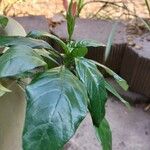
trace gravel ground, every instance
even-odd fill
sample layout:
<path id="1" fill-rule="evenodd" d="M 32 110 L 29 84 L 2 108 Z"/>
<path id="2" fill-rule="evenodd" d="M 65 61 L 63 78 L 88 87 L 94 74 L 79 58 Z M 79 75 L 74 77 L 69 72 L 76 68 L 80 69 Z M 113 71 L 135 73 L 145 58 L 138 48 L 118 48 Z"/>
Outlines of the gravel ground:
<path id="1" fill-rule="evenodd" d="M 18 16 L 29 15 L 44 15 L 48 18 L 51 18 L 54 14 L 59 12 L 64 11 L 62 4 L 62 0 L 26 0 L 26 1 L 22 3 L 18 3 L 13 6 L 8 13 L 8 15 L 14 15 Z M 124 1 L 126 5 L 130 10 L 134 12 L 135 10 L 136 14 L 137 14 L 142 17 L 148 17 L 148 12 L 144 4 L 144 0 L 121 0 L 123 1 Z M 122 14 L 124 13 L 128 13 L 122 10 L 124 9 L 120 8 L 119 7 L 116 11 L 116 7 L 112 6 L 104 9 L 101 12 L 97 17 L 108 17 L 106 18 L 115 17 L 123 18 L 126 16 Z M 89 5 L 85 6 L 81 14 L 82 17 L 90 17 L 98 11 L 99 9 L 103 4 L 104 3 L 93 3 Z M 115 2 L 120 1 L 120 0 L 107 0 L 110 2 Z M 92 1 L 90 0 L 85 0 L 85 2 Z"/>

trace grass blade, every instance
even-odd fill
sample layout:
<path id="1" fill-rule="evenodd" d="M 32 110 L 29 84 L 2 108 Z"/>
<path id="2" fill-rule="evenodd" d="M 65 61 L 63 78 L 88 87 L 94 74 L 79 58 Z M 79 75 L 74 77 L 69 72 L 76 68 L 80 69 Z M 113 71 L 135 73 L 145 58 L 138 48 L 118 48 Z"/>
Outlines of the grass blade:
<path id="1" fill-rule="evenodd" d="M 111 48 L 114 38 L 116 30 L 117 24 L 119 23 L 116 22 L 113 26 L 110 34 L 108 38 L 108 41 L 106 47 L 104 58 L 104 61 L 105 63 L 110 53 Z"/>

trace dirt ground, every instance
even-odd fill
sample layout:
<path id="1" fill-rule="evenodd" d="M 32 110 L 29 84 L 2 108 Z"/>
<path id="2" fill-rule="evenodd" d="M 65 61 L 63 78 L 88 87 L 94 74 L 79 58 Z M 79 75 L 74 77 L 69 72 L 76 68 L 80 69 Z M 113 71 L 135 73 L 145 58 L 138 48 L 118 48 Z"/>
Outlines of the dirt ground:
<path id="1" fill-rule="evenodd" d="M 18 16 L 29 15 L 44 15 L 48 18 L 50 18 L 55 14 L 61 12 L 65 11 L 64 10 L 62 3 L 62 0 L 25 0 L 25 2 L 14 4 L 8 12 L 8 15 L 14 15 Z M 81 17 L 92 17 L 111 18 L 124 18 L 129 17 L 128 12 L 121 8 L 122 7 L 119 8 L 113 5 L 107 5 L 110 7 L 105 7 L 107 8 L 101 10 L 100 13 L 96 13 L 98 12 L 100 8 L 104 3 L 91 3 L 85 7 L 81 13 Z M 130 11 L 131 14 L 135 14 L 135 13 L 141 17 L 149 17 L 148 14 L 148 12 L 145 6 L 144 1 L 145 0 L 122 0 Z M 107 0 L 110 2 L 118 2 L 121 0 Z M 85 2 L 92 1 L 90 0 L 85 0 Z M 117 3 L 121 6 L 124 6 L 120 3 Z"/>

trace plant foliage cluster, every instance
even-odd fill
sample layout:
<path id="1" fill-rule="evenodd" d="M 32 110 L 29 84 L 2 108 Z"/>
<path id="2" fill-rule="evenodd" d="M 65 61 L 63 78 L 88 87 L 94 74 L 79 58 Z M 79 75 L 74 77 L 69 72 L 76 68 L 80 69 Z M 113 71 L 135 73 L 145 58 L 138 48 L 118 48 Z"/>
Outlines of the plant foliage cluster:
<path id="1" fill-rule="evenodd" d="M 115 79 L 123 89 L 127 90 L 128 86 L 125 80 L 124 80 L 111 70 L 105 66 L 87 58 L 84 58 L 88 51 L 88 47 L 100 47 L 102 44 L 92 41 L 87 40 L 77 41 L 72 41 L 71 39 L 74 29 L 76 15 L 74 15 L 73 6 L 73 0 L 69 4 L 67 11 L 68 39 L 67 44 L 57 37 L 51 34 L 43 32 L 35 31 L 28 33 L 26 37 L 18 36 L 8 36 L 0 35 L 0 47 L 5 48 L 0 57 L 0 96 L 2 96 L 8 92 L 11 92 L 3 81 L 10 79 L 18 84 L 25 92 L 27 103 L 23 136 L 23 150 L 60 150 L 74 134 L 82 121 L 86 116 L 88 112 L 90 113 L 98 140 L 100 140 L 102 144 L 103 150 L 112 150 L 112 140 L 111 131 L 108 122 L 105 117 L 105 106 L 108 97 L 107 90 L 120 99 L 124 104 L 129 105 L 104 78 L 103 75 L 97 67 L 104 70 L 109 74 L 115 78 Z M 54 40 L 63 49 L 60 51 L 55 50 L 51 45 L 40 39 L 46 37 Z M 4 29 L 9 19 L 1 15 L 0 20 L 0 24 Z M 28 83 L 23 80 L 30 77 L 30 82 Z"/>

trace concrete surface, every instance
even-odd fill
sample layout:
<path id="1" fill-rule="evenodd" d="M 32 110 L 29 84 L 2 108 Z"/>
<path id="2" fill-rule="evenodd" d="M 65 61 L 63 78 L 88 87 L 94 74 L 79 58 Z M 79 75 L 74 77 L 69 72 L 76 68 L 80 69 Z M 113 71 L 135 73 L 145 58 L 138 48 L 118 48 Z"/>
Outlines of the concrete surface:
<path id="1" fill-rule="evenodd" d="M 150 150 L 150 112 L 144 112 L 142 108 L 138 107 L 132 107 L 132 110 L 128 110 L 127 108 L 112 98 L 111 97 L 108 101 L 107 106 L 107 118 L 109 121 L 112 130 L 113 142 L 113 150 Z M 90 116 L 88 115 L 84 121 L 81 125 L 80 128 L 76 134 L 65 147 L 64 150 L 100 150 L 101 148 L 99 143 L 98 143 L 93 130 Z"/>
<path id="2" fill-rule="evenodd" d="M 33 30 L 36 30 L 49 32 L 49 28 L 48 23 L 45 17 L 46 16 L 25 16 L 23 17 L 14 17 L 14 19 L 20 23 L 23 27 L 27 33 Z"/>

